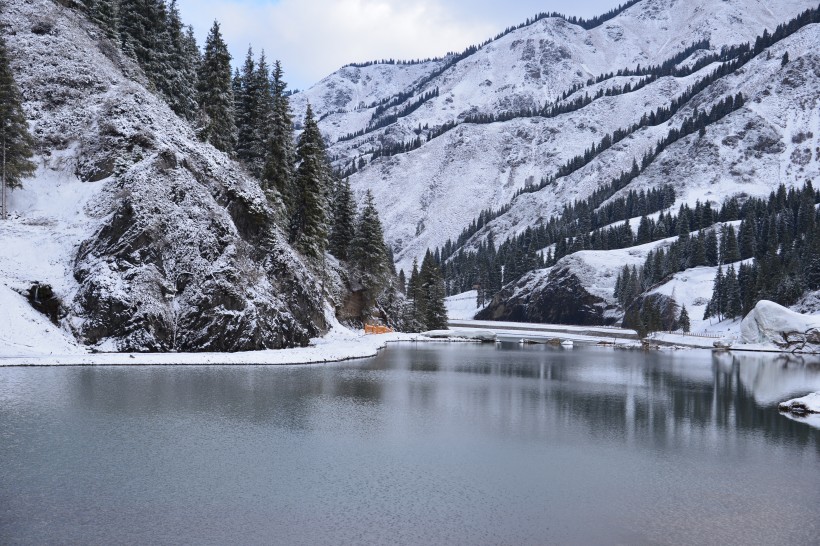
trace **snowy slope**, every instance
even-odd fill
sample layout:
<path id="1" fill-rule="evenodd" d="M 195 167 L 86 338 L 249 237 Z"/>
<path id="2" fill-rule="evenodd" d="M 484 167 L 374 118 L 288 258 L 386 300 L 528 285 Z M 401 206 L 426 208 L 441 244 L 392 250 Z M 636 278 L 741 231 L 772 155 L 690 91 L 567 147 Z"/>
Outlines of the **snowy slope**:
<path id="1" fill-rule="evenodd" d="M 692 2 L 669 0 L 644 0 L 599 27 L 586 30 L 557 18 L 547 18 L 507 34 L 454 64 L 378 65 L 356 70 L 343 69 L 294 99 L 295 113 L 301 114 L 306 97 L 320 114 L 346 109 L 351 112 L 329 116 L 321 124 L 340 166 L 384 143 L 410 142 L 419 126 L 436 127 L 471 114 L 537 108 L 590 77 L 640 65 L 661 63 L 698 40 L 709 39 L 713 51 L 727 45 L 750 42 L 765 29 L 772 29 L 816 3 L 793 0 L 778 2 L 776 10 L 761 0 L 699 0 Z M 399 266 L 407 269 L 413 258 L 457 235 L 482 210 L 507 204 L 516 190 L 551 173 L 568 158 L 577 155 L 615 129 L 627 126 L 646 112 L 667 104 L 695 78 L 665 78 L 627 96 L 605 97 L 578 111 L 553 119 L 519 119 L 488 125 L 463 125 L 409 153 L 375 160 L 350 179 L 359 196 L 369 188 L 374 194 Z M 811 45 L 817 43 L 816 31 L 807 31 L 772 53 L 771 66 L 760 63 L 710 95 L 708 100 L 722 98 L 731 87 L 762 100 L 763 108 L 750 105 L 743 118 L 709 136 L 716 145 L 713 155 L 720 155 L 724 147 L 733 154 L 714 169 L 729 172 L 726 164 L 737 163 L 751 144 L 731 140 L 749 122 L 754 123 L 751 138 L 766 132 L 789 142 L 793 134 L 809 131 L 813 124 L 805 98 L 818 95 L 814 85 L 791 87 L 776 101 L 763 100 L 781 78 L 777 71 L 781 49 L 789 49 L 791 58 L 805 57 L 786 69 L 811 73 L 814 60 Z M 582 198 L 645 152 L 667 129 L 667 125 L 642 131 L 559 186 L 537 197 L 527 194 L 496 230 L 499 241 L 559 209 L 569 199 Z M 355 88 L 362 77 L 381 78 L 377 83 L 369 79 L 367 100 L 378 97 L 370 90 L 384 88 L 383 99 L 395 95 L 400 88 L 416 97 L 437 87 L 440 95 L 386 127 L 353 139 L 337 142 L 338 136 L 364 128 L 370 117 L 357 93 L 342 101 L 332 90 Z M 724 179 L 749 183 L 755 165 L 743 165 Z M 783 155 L 759 158 L 768 179 L 772 162 L 782 163 Z M 714 184 L 715 172 L 709 172 L 689 194 Z M 770 111 L 787 112 L 785 123 L 772 127 Z M 622 85 L 621 77 L 578 92 L 591 94 L 600 86 Z M 732 190 L 724 187 L 712 192 L 717 200 Z M 422 77 L 444 67 L 444 71 L 432 78 Z M 646 176 L 646 186 L 655 183 L 656 175 Z"/>
<path id="2" fill-rule="evenodd" d="M 26 316 L 34 329 L 44 329 L 45 322 L 20 309 L 16 293 L 25 292 L 34 280 L 50 284 L 62 303 L 61 337 L 73 333 L 83 342 L 102 350 L 144 350 L 233 351 L 301 345 L 328 328 L 320 286 L 296 252 L 289 248 L 277 226 L 279 212 L 244 169 L 223 154 L 197 140 L 193 129 L 144 86 L 141 72 L 79 12 L 47 0 L 5 2 L 0 21 L 13 31 L 6 36 L 13 68 L 37 144 L 39 169 L 35 178 L 11 196 L 12 219 L 0 227 L 0 286 L 3 302 Z M 48 343 L 41 340 L 39 350 L 49 353 Z"/>

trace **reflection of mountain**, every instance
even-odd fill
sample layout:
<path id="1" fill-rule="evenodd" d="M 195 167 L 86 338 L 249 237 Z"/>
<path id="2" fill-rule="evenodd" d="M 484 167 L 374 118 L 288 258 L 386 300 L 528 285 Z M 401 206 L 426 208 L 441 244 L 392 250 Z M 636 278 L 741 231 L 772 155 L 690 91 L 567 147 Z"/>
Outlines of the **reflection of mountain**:
<path id="1" fill-rule="evenodd" d="M 710 355 L 704 352 L 671 353 L 598 350 L 567 351 L 542 347 L 488 350 L 474 347 L 416 348 L 417 360 L 408 366 L 411 370 L 453 375 L 492 376 L 489 380 L 440 380 L 433 375 L 404 387 L 411 390 L 425 388 L 427 393 L 423 398 L 433 413 L 444 413 L 456 408 L 468 417 L 498 427 L 529 433 L 544 433 L 563 423 L 579 419 L 594 433 L 617 435 L 659 446 L 730 431 L 764 431 L 768 439 L 785 439 L 802 445 L 813 444 L 820 450 L 817 434 L 803 424 L 783 419 L 776 410 L 776 403 L 794 394 L 820 389 L 820 366 L 802 359 L 777 355 Z M 390 350 L 381 357 L 390 359 Z"/>
<path id="2" fill-rule="evenodd" d="M 407 426 L 407 415 L 467 426 L 487 427 L 503 434 L 549 437 L 566 428 L 661 448 L 676 446 L 681 442 L 706 442 L 715 434 L 763 432 L 768 440 L 785 440 L 801 446 L 814 445 L 820 450 L 820 437 L 809 426 L 780 417 L 774 405 L 784 398 L 820 389 L 820 367 L 816 363 L 774 355 L 710 355 L 704 352 L 665 353 L 587 349 L 568 351 L 543 347 L 495 347 L 455 344 L 393 346 L 375 359 L 342 365 L 294 367 L 91 368 L 68 371 L 73 403 L 97 411 L 148 416 L 165 412 L 211 416 L 232 421 L 249 421 L 293 430 L 326 429 L 343 411 L 393 427 Z"/>

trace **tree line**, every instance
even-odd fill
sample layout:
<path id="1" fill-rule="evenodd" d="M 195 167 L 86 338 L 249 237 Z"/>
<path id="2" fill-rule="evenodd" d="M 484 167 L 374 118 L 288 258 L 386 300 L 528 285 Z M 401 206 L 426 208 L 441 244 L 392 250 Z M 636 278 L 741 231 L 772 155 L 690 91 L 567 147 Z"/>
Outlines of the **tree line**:
<path id="1" fill-rule="evenodd" d="M 547 256 L 542 256 L 545 265 L 551 265 L 564 256 L 577 250 L 622 248 L 633 245 L 633 235 L 623 227 L 612 227 L 602 230 L 602 226 L 644 214 L 648 203 L 653 213 L 671 205 L 674 200 L 674 191 L 668 186 L 637 198 L 646 204 L 639 209 L 629 204 L 629 193 L 624 200 L 616 200 L 596 211 L 608 199 L 640 175 L 664 149 L 673 143 L 695 132 L 701 133 L 708 126 L 743 106 L 744 102 L 742 94 L 719 100 L 708 112 L 695 109 L 692 114 L 684 119 L 679 128 L 672 128 L 665 137 L 658 141 L 655 147 L 644 155 L 640 165 L 634 160 L 630 170 L 623 172 L 616 178 L 596 190 L 590 197 L 571 207 L 566 207 L 558 219 L 553 218 L 545 225 L 534 227 L 534 233 L 539 233 L 539 227 L 552 235 L 544 238 L 524 239 L 519 236 L 502 243 L 518 247 L 511 255 L 527 257 L 523 263 L 539 263 L 531 258 L 538 249 L 555 244 L 555 249 L 549 251 Z M 497 210 L 483 211 L 478 220 L 471 223 L 459 236 L 455 243 L 449 241 L 443 246 L 443 260 L 456 261 L 447 280 L 456 290 L 474 285 L 462 273 L 465 269 L 457 264 L 470 252 L 464 252 L 463 246 L 492 220 L 500 216 L 510 209 L 510 204 Z M 577 156 L 560 167 L 558 171 L 570 174 L 588 163 L 613 140 L 606 137 L 583 156 Z M 525 273 L 518 265 L 510 268 L 512 276 L 504 275 L 506 283 L 515 280 Z M 669 109 L 658 110 L 654 116 L 669 116 Z M 467 274 L 468 277 L 481 276 L 479 269 Z M 491 265 L 486 261 L 478 261 L 486 266 L 500 268 L 502 264 Z M 459 258 L 455 254 L 457 248 L 462 248 Z M 531 190 L 525 187 L 519 194 Z M 486 278 L 496 278 L 488 274 Z M 652 116 L 643 116 L 649 120 Z"/>
<path id="2" fill-rule="evenodd" d="M 626 309 L 658 284 L 668 281 L 673 274 L 693 267 L 706 266 L 717 267 L 712 294 L 703 318 L 733 319 L 744 316 L 763 298 L 787 306 L 796 303 L 806 290 L 820 290 L 820 213 L 816 206 L 820 201 L 820 193 L 814 189 L 810 181 L 799 189 L 780 186 L 767 198 L 728 199 L 717 212 L 706 204 L 694 210 L 682 207 L 677 216 L 669 216 L 662 220 L 678 233 L 676 240 L 649 252 L 643 265 L 623 268 L 618 276 L 614 294 L 619 304 Z"/>

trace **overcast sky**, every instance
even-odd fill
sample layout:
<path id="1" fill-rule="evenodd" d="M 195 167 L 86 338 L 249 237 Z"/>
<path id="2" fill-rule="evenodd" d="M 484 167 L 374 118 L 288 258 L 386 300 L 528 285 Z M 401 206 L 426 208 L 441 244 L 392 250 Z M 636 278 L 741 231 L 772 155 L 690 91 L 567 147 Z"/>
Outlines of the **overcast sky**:
<path id="1" fill-rule="evenodd" d="M 257 53 L 264 48 L 269 59 L 281 59 L 290 88 L 305 89 L 347 63 L 387 58 L 410 59 L 440 56 L 450 51 L 458 51 L 493 36 L 508 26 L 517 25 L 536 13 L 553 11 L 585 17 L 597 15 L 617 6 L 618 0 L 177 0 L 184 21 L 194 26 L 200 47 L 215 18 L 219 22 L 236 64 L 243 59 L 250 44 Z"/>

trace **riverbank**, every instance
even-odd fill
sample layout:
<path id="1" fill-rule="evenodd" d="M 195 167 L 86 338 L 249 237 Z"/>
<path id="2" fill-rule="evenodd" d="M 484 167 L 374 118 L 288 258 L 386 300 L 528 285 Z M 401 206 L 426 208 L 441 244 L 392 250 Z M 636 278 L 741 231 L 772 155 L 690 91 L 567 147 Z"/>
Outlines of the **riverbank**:
<path id="1" fill-rule="evenodd" d="M 87 353 L 39 355 L 0 355 L 0 367 L 17 366 L 88 366 L 171 365 L 285 365 L 326 363 L 373 357 L 390 342 L 421 341 L 433 341 L 416 334 L 397 333 L 378 335 L 366 335 L 337 325 L 330 333 L 323 337 L 313 339 L 308 347 L 231 353 Z"/>

